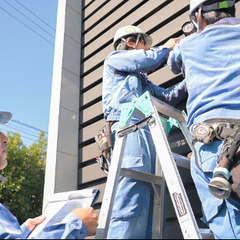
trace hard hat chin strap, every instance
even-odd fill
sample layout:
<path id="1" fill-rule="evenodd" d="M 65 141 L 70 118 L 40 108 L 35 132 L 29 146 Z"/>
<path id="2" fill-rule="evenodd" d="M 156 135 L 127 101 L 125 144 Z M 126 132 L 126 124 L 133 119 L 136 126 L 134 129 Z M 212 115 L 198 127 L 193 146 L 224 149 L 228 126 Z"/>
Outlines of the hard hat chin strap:
<path id="1" fill-rule="evenodd" d="M 197 11 L 196 13 L 195 11 L 195 14 L 191 16 L 191 20 L 194 25 L 197 29 L 197 31 L 200 31 L 202 28 L 202 6 L 200 6 L 198 10 L 198 16 L 196 16 Z"/>
<path id="2" fill-rule="evenodd" d="M 192 22 L 197 29 L 197 31 L 200 31 L 202 28 L 202 6 L 203 5 L 199 6 L 198 11 L 191 15 L 191 17 L 190 17 Z M 198 17 L 197 15 L 198 12 Z"/>
<path id="3" fill-rule="evenodd" d="M 139 33 L 137 36 L 136 42 L 135 43 L 135 47 L 134 45 L 133 49 L 136 49 L 136 45 L 137 46 L 140 39 L 141 34 Z"/>
<path id="4" fill-rule="evenodd" d="M 120 50 L 121 46 L 122 46 L 123 42 L 126 42 L 126 39 L 122 38 L 121 37 L 121 42 L 117 45 L 116 50 Z"/>
<path id="5" fill-rule="evenodd" d="M 202 6 L 200 6 L 198 10 L 198 15 L 197 26 L 199 32 L 202 28 Z"/>

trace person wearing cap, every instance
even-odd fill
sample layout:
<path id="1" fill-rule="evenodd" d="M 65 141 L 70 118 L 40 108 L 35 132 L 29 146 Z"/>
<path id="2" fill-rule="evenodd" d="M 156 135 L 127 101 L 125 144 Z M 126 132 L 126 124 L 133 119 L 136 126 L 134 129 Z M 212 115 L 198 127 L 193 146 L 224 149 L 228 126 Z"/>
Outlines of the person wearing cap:
<path id="1" fill-rule="evenodd" d="M 89 235 L 95 234 L 98 223 L 97 222 L 97 216 L 94 212 L 93 207 L 87 207 L 85 208 L 79 208 L 72 211 L 61 223 L 50 226 L 46 228 L 41 232 L 34 237 L 38 239 L 82 239 Z M 0 203 L 0 239 L 26 239 L 36 226 L 44 221 L 45 217 L 41 216 L 28 220 L 20 226 L 18 221 L 16 217 L 11 213 L 7 207 Z M 4 169 L 8 165 L 7 158 L 7 146 L 8 140 L 7 136 L 0 131 L 0 170 Z M 12 114 L 8 112 L 0 112 L 0 125 L 7 123 L 11 118 Z"/>
<path id="2" fill-rule="evenodd" d="M 151 82 L 147 75 L 148 73 L 152 72 L 167 61 L 169 53 L 175 45 L 178 39 L 170 39 L 162 46 L 151 47 L 152 42 L 152 38 L 144 32 L 138 27 L 131 25 L 127 25 L 117 30 L 115 34 L 113 43 L 114 51 L 109 54 L 104 62 L 102 95 L 103 109 L 105 120 L 110 123 L 113 136 L 113 143 L 118 127 L 118 123 L 120 116 L 120 110 L 123 103 L 129 102 L 136 97 L 140 97 L 143 93 L 147 91 L 153 96 L 159 99 L 166 101 L 172 105 L 177 104 L 176 97 L 179 96 L 178 100 L 186 94 L 184 82 L 166 90 Z M 124 177 L 120 177 L 114 202 L 110 224 L 107 238 L 112 239 L 144 239 L 151 238 L 152 226 L 151 222 L 153 207 L 153 190 L 150 184 Z M 155 166 L 156 154 L 153 142 L 148 126 L 147 126 L 135 132 L 128 135 L 127 141 L 123 158 L 122 167 L 149 173 L 155 173 Z M 131 119 L 130 126 L 141 119 L 134 116 Z"/>
<path id="3" fill-rule="evenodd" d="M 188 93 L 187 108 L 188 119 L 187 123 L 188 127 L 196 141 L 194 145 L 195 151 L 191 158 L 191 174 L 196 186 L 197 191 L 202 204 L 203 216 L 203 221 L 207 224 L 214 234 L 215 238 L 230 239 L 240 238 L 240 199 L 234 190 L 234 184 L 239 184 L 238 176 L 240 176 L 239 169 L 235 166 L 229 169 L 225 168 L 219 168 L 221 162 L 217 162 L 220 156 L 222 160 L 222 152 L 227 150 L 226 146 L 224 142 L 228 138 L 220 136 L 225 132 L 218 132 L 218 129 L 223 129 L 230 131 L 234 127 L 239 133 L 240 119 L 240 24 L 240 19 L 235 17 L 235 0 L 230 0 L 226 1 L 220 0 L 190 0 L 190 17 L 198 31 L 180 40 L 170 54 L 168 61 L 168 65 L 175 74 L 182 73 L 185 77 L 185 81 Z M 212 182 L 221 170 L 223 179 L 218 178 L 218 182 Z M 234 155 L 232 159 L 237 165 L 239 160 L 239 153 Z M 233 182 L 230 189 L 227 185 L 228 180 Z M 198 138 L 201 132 L 206 139 Z M 206 140 L 210 135 L 213 140 L 208 142 Z M 201 129 L 205 131 L 200 132 Z"/>

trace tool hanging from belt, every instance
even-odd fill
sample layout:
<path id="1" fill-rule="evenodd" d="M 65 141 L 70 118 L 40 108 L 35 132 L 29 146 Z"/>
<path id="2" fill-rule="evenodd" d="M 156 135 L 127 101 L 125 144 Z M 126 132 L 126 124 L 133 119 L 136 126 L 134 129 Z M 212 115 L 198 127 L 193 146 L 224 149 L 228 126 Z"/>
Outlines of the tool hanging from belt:
<path id="1" fill-rule="evenodd" d="M 220 140 L 224 141 L 221 153 L 217 163 L 217 165 L 213 172 L 213 177 L 209 184 L 209 189 L 212 194 L 216 197 L 222 199 L 227 199 L 231 194 L 238 197 L 235 198 L 239 199 L 240 195 L 240 189 L 232 189 L 231 183 L 233 182 L 234 178 L 230 173 L 234 162 L 236 166 L 236 161 L 240 160 L 236 158 L 236 154 L 240 152 L 240 120 L 232 119 L 211 119 L 199 124 L 194 124 L 191 130 L 193 137 L 194 141 L 199 141 L 205 144 L 212 144 L 214 140 Z M 240 184 L 234 184 L 238 186 Z"/>
<path id="2" fill-rule="evenodd" d="M 99 161 L 100 167 L 107 176 L 108 174 L 110 162 L 110 158 L 112 153 L 113 146 L 112 145 L 112 136 L 111 127 L 114 122 L 106 122 L 106 126 L 105 124 L 101 130 L 100 128 L 100 134 L 99 134 L 95 136 L 95 140 L 98 145 L 98 149 L 100 153 L 100 154 L 96 159 L 98 163 Z"/>

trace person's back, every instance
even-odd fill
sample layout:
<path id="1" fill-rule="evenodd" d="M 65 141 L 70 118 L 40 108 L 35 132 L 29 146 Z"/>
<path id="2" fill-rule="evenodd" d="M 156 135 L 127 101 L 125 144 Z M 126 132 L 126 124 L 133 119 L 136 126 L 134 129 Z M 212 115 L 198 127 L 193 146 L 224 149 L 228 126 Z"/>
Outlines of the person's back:
<path id="1" fill-rule="evenodd" d="M 235 186 L 240 184 L 238 164 L 240 160 L 239 155 L 240 147 L 236 137 L 240 130 L 240 31 L 240 19 L 235 18 L 235 0 L 224 1 L 220 0 L 190 0 L 190 16 L 193 22 L 199 31 L 181 40 L 170 54 L 168 64 L 174 73 L 183 73 L 187 87 L 188 95 L 187 107 L 188 121 L 188 127 L 193 136 L 194 148 L 194 152 L 191 158 L 191 174 L 202 204 L 203 216 L 202 220 L 210 227 L 216 238 L 226 239 L 240 239 L 240 225 L 238 219 L 240 219 L 240 207 L 239 188 L 236 190 Z"/>
<path id="2" fill-rule="evenodd" d="M 201 122 L 206 119 L 218 116 L 227 117 L 240 117 L 240 111 L 239 107 L 240 103 L 240 69 L 239 65 L 240 61 L 240 19 L 231 17 L 222 19 L 213 24 L 207 26 L 202 32 L 193 34 L 181 41 L 176 46 L 174 50 L 175 54 L 170 56 L 170 58 L 177 58 L 177 54 L 178 49 L 181 49 L 182 62 L 184 63 L 186 81 L 189 91 L 189 96 L 187 106 L 187 110 L 189 114 L 188 122 L 188 126 L 196 122 Z M 175 70 L 175 66 L 171 65 L 174 72 L 180 72 Z"/>

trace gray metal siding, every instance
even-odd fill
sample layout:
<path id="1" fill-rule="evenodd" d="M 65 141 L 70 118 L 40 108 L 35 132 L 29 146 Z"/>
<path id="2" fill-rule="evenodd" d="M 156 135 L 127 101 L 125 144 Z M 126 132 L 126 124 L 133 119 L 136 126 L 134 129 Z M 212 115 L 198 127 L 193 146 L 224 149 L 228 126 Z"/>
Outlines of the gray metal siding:
<path id="1" fill-rule="evenodd" d="M 79 189 L 90 187 L 98 187 L 102 193 L 95 208 L 100 208 L 104 190 L 106 178 L 95 159 L 98 154 L 96 143 L 94 141 L 94 136 L 104 124 L 102 109 L 102 100 L 101 96 L 102 88 L 102 80 L 103 62 L 106 57 L 112 50 L 113 37 L 117 29 L 125 25 L 136 25 L 142 29 L 153 37 L 153 45 L 161 45 L 171 37 L 182 37 L 181 25 L 188 20 L 189 0 L 103 0 L 83 0 L 83 19 L 82 46 L 81 71 L 80 115 L 79 138 Z M 204 224 L 200 221 L 201 213 L 201 206 L 193 183 L 190 175 L 189 170 L 178 168 L 182 176 L 199 225 L 204 228 Z M 168 87 L 179 82 L 183 79 L 181 75 L 174 76 L 166 65 L 162 67 L 148 76 L 156 84 L 164 87 Z M 182 238 L 182 235 L 169 197 L 168 196 L 167 207 L 167 219 L 165 233 L 165 238 Z M 169 138 L 172 150 L 177 153 L 185 155 L 190 151 L 189 147 L 182 141 L 183 137 L 182 133 L 177 129 L 172 129 Z M 180 110 L 185 108 L 185 100 L 177 106 Z M 239 16 L 240 3 L 237 3 L 237 15 Z"/>

